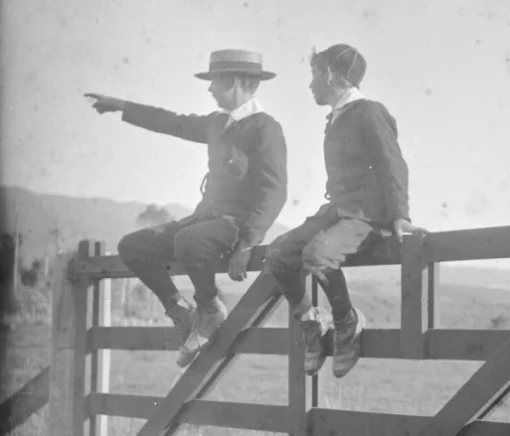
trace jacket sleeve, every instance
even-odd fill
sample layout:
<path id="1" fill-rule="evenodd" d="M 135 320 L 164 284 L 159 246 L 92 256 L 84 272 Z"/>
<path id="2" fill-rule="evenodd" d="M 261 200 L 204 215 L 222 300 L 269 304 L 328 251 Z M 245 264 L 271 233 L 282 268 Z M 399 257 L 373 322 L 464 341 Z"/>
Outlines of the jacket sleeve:
<path id="1" fill-rule="evenodd" d="M 410 220 L 408 198 L 408 167 L 403 157 L 398 143 L 396 122 L 382 106 L 369 104 L 363 112 L 361 127 L 364 142 L 368 147 L 374 160 L 374 164 L 383 190 L 387 213 L 389 220 L 405 219 Z"/>
<path id="2" fill-rule="evenodd" d="M 259 148 L 253 157 L 255 166 L 258 170 L 256 181 L 255 193 L 252 205 L 246 219 L 241 225 L 241 239 L 250 246 L 256 245 L 261 243 L 265 235 L 280 213 L 287 199 L 287 152 L 285 138 L 280 124 L 272 120 L 261 126 Z"/>
<path id="3" fill-rule="evenodd" d="M 147 129 L 156 132 L 170 135 L 181 138 L 185 140 L 201 143 L 207 143 L 207 130 L 213 114 L 204 116 L 194 115 L 182 115 L 163 109 L 131 102 L 126 102 L 122 116 L 122 120 L 133 125 Z"/>

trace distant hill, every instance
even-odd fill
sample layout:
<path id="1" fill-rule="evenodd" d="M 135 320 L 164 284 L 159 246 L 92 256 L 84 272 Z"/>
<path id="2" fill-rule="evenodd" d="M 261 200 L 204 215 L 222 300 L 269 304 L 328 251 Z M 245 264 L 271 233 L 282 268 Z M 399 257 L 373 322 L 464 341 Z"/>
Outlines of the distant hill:
<path id="1" fill-rule="evenodd" d="M 104 241 L 108 251 L 115 253 L 117 249 L 117 243 L 123 235 L 139 228 L 136 222 L 137 216 L 147 208 L 148 204 L 137 202 L 122 203 L 102 198 L 77 198 L 58 195 L 37 193 L 22 188 L 0 186 L 0 196 L 2 209 L 0 216 L 0 230 L 14 233 L 16 210 L 17 206 L 19 221 L 19 229 L 23 236 L 23 242 L 21 246 L 21 253 L 25 262 L 30 262 L 33 258 L 42 258 L 47 250 L 49 254 L 55 253 L 59 243 L 63 251 L 75 250 L 79 241 L 83 239 L 91 239 Z M 191 210 L 179 204 L 163 205 L 170 215 L 180 218 L 190 214 Z M 276 222 L 267 234 L 266 241 L 270 241 L 288 229 L 284 226 Z"/>
<path id="2" fill-rule="evenodd" d="M 37 193 L 17 187 L 0 187 L 0 204 L 3 208 L 0 214 L 0 230 L 13 232 L 15 220 L 15 206 L 17 205 L 19 217 L 19 227 L 24 240 L 20 250 L 25 262 L 44 256 L 46 249 L 50 255 L 56 251 L 58 242 L 56 229 L 60 235 L 60 244 L 63 251 L 75 250 L 79 241 L 87 238 L 104 241 L 109 251 L 115 254 L 118 241 L 123 235 L 138 228 L 136 221 L 137 216 L 147 208 L 148 204 L 137 202 L 123 203 L 101 198 L 77 198 L 58 195 Z M 463 266 L 451 266 L 447 263 L 441 266 L 441 283 L 467 287 L 465 289 L 492 289 L 496 291 L 510 291 L 510 269 L 483 268 L 475 267 L 469 261 Z M 396 267 L 359 267 L 346 269 L 347 276 L 359 283 L 374 283 L 397 284 L 400 279 L 400 269 Z M 179 204 L 163 205 L 170 215 L 180 218 L 189 214 L 191 210 Z M 287 231 L 287 227 L 276 222 L 266 236 L 265 243 L 269 242 L 279 235 Z M 504 292 L 501 298 L 506 299 L 510 293 Z"/>

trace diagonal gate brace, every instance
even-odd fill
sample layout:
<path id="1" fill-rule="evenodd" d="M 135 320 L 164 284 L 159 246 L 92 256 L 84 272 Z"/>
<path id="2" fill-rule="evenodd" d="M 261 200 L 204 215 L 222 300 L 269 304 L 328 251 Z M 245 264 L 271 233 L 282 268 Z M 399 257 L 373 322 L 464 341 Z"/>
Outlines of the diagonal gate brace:
<path id="1" fill-rule="evenodd" d="M 199 400 L 208 394 L 216 385 L 234 362 L 238 355 L 235 351 L 242 343 L 244 341 L 244 337 L 240 334 L 239 334 L 227 352 L 227 354 L 221 362 L 209 376 L 202 386 L 193 397 L 194 400 Z M 278 306 L 278 304 L 281 300 L 281 295 L 278 291 L 264 306 L 257 316 L 253 321 L 249 327 L 256 327 L 262 324 L 273 312 Z M 186 403 L 174 419 L 166 429 L 165 436 L 171 436 L 176 432 L 180 424 L 180 417 L 185 413 L 189 411 L 188 407 L 190 403 Z"/>
<path id="2" fill-rule="evenodd" d="M 472 419 L 490 409 L 491 405 L 509 389 L 510 383 L 510 337 L 497 348 L 495 352 L 429 422 L 427 426 L 419 432 L 416 436 L 456 436 Z"/>
<path id="3" fill-rule="evenodd" d="M 494 400 L 489 403 L 486 408 L 481 411 L 477 419 L 481 420 L 489 418 L 496 410 L 504 404 L 507 399 L 510 399 L 510 380 L 504 389 L 502 389 L 500 394 L 495 396 Z"/>
<path id="4" fill-rule="evenodd" d="M 231 351 L 236 344 L 236 338 L 245 328 L 254 327 L 261 324 L 269 316 L 281 297 L 277 284 L 271 274 L 260 274 L 232 311 L 218 331 L 215 341 L 198 355 L 174 386 L 170 393 L 157 406 L 153 413 L 136 436 L 160 436 L 173 433 L 178 426 L 178 417 L 189 400 L 197 396 L 201 397 L 211 389 L 217 379 L 231 363 L 235 355 Z"/>

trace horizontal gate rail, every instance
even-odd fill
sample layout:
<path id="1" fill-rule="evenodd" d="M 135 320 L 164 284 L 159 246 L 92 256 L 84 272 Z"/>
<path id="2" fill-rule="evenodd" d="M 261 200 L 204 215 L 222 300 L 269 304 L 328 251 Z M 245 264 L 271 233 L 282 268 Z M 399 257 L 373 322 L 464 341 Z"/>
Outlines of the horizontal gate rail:
<path id="1" fill-rule="evenodd" d="M 486 361 L 479 370 L 453 397 L 435 417 L 328 410 L 317 407 L 320 395 L 316 377 L 312 379 L 313 408 L 308 405 L 305 378 L 299 366 L 292 366 L 302 358 L 303 347 L 297 330 L 281 327 L 259 327 L 282 299 L 271 276 L 261 274 L 233 310 L 220 330 L 214 345 L 203 351 L 180 378 L 166 398 L 111 394 L 100 390 L 100 371 L 96 360 L 102 350 L 177 351 L 178 339 L 172 327 L 111 327 L 97 320 L 90 325 L 88 321 L 99 310 L 100 280 L 134 277 L 117 256 L 104 255 L 104 248 L 94 250 L 90 241 L 82 241 L 77 254 L 67 254 L 60 257 L 61 272 L 57 273 L 54 308 L 52 365 L 49 371 L 50 430 L 75 436 L 84 436 L 83 419 L 93 423 L 97 416 L 120 416 L 147 419 L 139 436 L 171 435 L 183 423 L 283 432 L 299 436 L 307 434 L 331 434 L 341 428 L 343 436 L 429 436 L 479 436 L 484 435 L 501 436 L 510 434 L 510 424 L 481 421 L 510 391 L 508 373 L 510 330 L 460 330 L 439 328 L 438 305 L 439 263 L 466 260 L 510 258 L 510 226 L 430 233 L 425 235 L 406 235 L 402 245 L 393 237 L 386 237 L 371 253 L 349 257 L 345 267 L 397 265 L 401 268 L 401 327 L 393 329 L 366 329 L 361 336 L 362 358 L 433 360 Z M 244 404 L 204 400 L 205 397 L 239 354 L 289 355 L 289 404 L 283 405 Z M 253 248 L 248 268 L 252 272 L 260 272 L 263 268 L 267 246 Z M 169 274 L 173 276 L 186 274 L 178 263 L 169 263 Z M 332 331 L 324 337 L 327 356 L 332 355 Z M 214 266 L 216 273 L 226 273 L 227 262 L 219 262 Z M 95 425 L 95 436 L 106 436 L 105 430 Z M 85 368 L 88 357 L 93 355 L 92 371 Z"/>

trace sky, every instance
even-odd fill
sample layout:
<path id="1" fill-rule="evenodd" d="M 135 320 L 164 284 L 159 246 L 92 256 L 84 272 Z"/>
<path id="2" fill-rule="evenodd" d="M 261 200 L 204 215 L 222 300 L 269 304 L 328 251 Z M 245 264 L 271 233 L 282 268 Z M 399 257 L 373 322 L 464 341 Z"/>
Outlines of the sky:
<path id="1" fill-rule="evenodd" d="M 177 202 L 192 208 L 200 199 L 199 186 L 207 166 L 206 146 L 154 133 L 121 122 L 119 114 L 98 115 L 83 96 L 85 92 L 101 93 L 185 113 L 206 114 L 216 109 L 205 83 L 192 75 L 207 70 L 210 51 L 225 48 L 241 48 L 262 52 L 265 68 L 278 74 L 274 80 L 262 84 L 257 95 L 266 111 L 282 124 L 288 147 L 289 199 L 278 221 L 291 227 L 300 223 L 324 202 L 325 178 L 322 145 L 327 107 L 316 107 L 309 89 L 310 71 L 308 59 L 313 47 L 321 50 L 339 42 L 354 45 L 367 58 L 368 70 L 360 91 L 368 98 L 383 102 L 398 122 L 399 142 L 409 166 L 411 219 L 431 231 L 509 225 L 510 213 L 510 1 L 506 0 L 355 0 L 221 0 L 87 0 L 26 0 L 2 2 L 1 55 L 1 184 L 22 186 L 40 192 L 162 204 Z"/>

